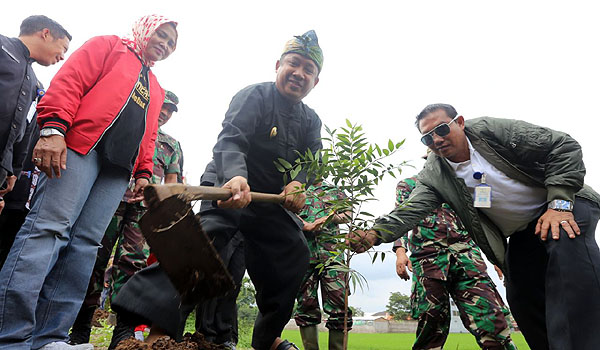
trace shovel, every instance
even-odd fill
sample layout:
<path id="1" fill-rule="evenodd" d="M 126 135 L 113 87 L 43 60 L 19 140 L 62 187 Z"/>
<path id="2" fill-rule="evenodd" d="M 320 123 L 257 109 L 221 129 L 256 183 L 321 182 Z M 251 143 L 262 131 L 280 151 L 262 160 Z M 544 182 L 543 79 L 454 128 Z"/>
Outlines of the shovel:
<path id="1" fill-rule="evenodd" d="M 144 195 L 148 209 L 139 222 L 143 235 L 169 278 L 181 296 L 183 303 L 195 303 L 215 297 L 224 295 L 235 287 L 233 281 L 209 238 L 201 226 L 200 217 L 192 211 L 191 202 L 197 200 L 228 200 L 231 196 L 230 190 L 221 188 L 205 186 L 191 186 L 180 184 L 167 184 L 165 185 L 150 185 L 145 188 Z M 275 203 L 281 203 L 285 200 L 283 195 L 257 193 L 251 192 L 252 200 Z"/>

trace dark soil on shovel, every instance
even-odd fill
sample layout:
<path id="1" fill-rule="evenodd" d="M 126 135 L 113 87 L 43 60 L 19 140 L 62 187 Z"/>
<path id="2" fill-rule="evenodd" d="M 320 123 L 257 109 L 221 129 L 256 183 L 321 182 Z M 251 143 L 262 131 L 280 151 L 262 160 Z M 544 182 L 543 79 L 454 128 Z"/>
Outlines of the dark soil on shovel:
<path id="1" fill-rule="evenodd" d="M 183 302 L 192 304 L 215 297 L 224 295 L 228 291 L 234 288 L 233 280 L 207 235 L 202 228 L 199 215 L 194 215 L 192 208 L 183 195 L 170 197 L 151 206 L 140 220 L 140 227 L 150 247 L 173 284 L 180 294 Z"/>

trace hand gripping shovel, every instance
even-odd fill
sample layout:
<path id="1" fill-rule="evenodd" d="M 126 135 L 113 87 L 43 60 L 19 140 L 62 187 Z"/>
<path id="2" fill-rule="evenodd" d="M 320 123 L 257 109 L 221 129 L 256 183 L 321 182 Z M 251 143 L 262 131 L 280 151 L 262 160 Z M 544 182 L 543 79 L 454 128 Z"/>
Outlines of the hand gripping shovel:
<path id="1" fill-rule="evenodd" d="M 231 197 L 231 192 L 227 189 L 203 186 L 191 186 L 180 184 L 168 184 L 166 185 L 150 185 L 145 188 L 144 194 L 148 209 L 139 222 L 142 232 L 153 252 L 173 284 L 180 294 L 184 303 L 194 303 L 214 297 L 223 295 L 235 287 L 231 277 L 206 233 L 202 229 L 199 216 L 194 214 L 190 202 L 197 200 L 226 200 Z M 284 202 L 284 196 L 252 192 L 252 200 L 279 203 Z"/>

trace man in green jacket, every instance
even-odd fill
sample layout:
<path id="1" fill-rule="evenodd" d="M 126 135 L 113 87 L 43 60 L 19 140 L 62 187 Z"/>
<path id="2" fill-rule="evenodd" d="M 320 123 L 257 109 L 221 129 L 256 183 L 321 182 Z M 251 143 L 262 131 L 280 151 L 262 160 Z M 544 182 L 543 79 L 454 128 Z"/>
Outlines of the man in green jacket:
<path id="1" fill-rule="evenodd" d="M 485 117 L 466 121 L 448 104 L 434 104 L 426 107 L 417 117 L 416 124 L 422 135 L 421 141 L 432 150 L 423 170 L 419 173 L 417 185 L 409 199 L 408 208 L 398 208 L 377 220 L 372 230 L 355 232 L 349 236 L 356 251 L 361 252 L 382 242 L 390 242 L 402 236 L 444 201 L 456 211 L 467 230 L 492 263 L 502 267 L 506 274 L 507 298 L 514 316 L 531 349 L 597 349 L 600 341 L 600 280 L 600 252 L 593 236 L 600 214 L 600 195 L 584 183 L 585 169 L 579 144 L 567 134 L 521 121 Z"/>

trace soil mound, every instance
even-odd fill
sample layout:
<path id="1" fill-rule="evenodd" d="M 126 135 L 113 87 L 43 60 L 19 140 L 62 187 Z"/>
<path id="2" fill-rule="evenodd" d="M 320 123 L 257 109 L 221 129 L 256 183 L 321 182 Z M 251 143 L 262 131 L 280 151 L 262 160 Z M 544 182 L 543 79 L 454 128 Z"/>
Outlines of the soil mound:
<path id="1" fill-rule="evenodd" d="M 220 345 L 216 345 L 205 340 L 202 334 L 196 333 L 192 334 L 186 333 L 183 338 L 182 342 L 177 342 L 167 336 L 159 338 L 156 342 L 151 345 L 132 338 L 122 341 L 116 348 L 116 350 L 195 350 L 220 350 L 224 349 Z"/>
<path id="2" fill-rule="evenodd" d="M 95 327 L 103 327 L 103 325 L 98 321 L 105 319 L 107 319 L 110 313 L 108 311 L 97 308 L 94 313 L 92 321 L 92 326 Z"/>

